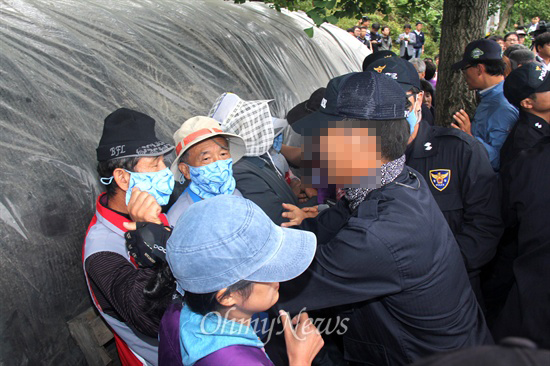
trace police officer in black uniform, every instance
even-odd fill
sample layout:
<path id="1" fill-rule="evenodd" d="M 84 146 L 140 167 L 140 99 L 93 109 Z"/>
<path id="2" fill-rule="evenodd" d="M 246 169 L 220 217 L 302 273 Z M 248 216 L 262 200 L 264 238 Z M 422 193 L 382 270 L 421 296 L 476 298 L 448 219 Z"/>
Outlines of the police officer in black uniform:
<path id="1" fill-rule="evenodd" d="M 530 63 L 513 71 L 506 79 L 504 85 L 504 94 L 508 101 L 519 109 L 520 113 L 518 121 L 509 134 L 500 152 L 501 158 L 501 166 L 504 170 L 506 164 L 513 160 L 520 151 L 534 147 L 539 140 L 546 136 L 550 136 L 550 97 L 548 93 L 550 90 L 550 73 L 545 70 L 543 66 L 537 63 Z"/>
<path id="2" fill-rule="evenodd" d="M 413 65 L 399 58 L 387 58 L 374 61 L 366 69 L 382 73 L 396 80 L 406 92 L 411 104 L 408 120 L 411 127 L 411 137 L 406 153 L 407 165 L 421 173 L 428 183 L 430 190 L 449 225 L 459 245 L 473 289 L 480 304 L 483 304 L 480 282 L 480 269 L 491 260 L 495 254 L 503 228 L 500 212 L 500 196 L 497 177 L 491 166 L 486 150 L 476 139 L 457 129 L 429 125 L 426 121 L 422 121 L 421 110 L 423 95 L 418 74 Z"/>
<path id="3" fill-rule="evenodd" d="M 338 122 L 327 121 L 324 128 L 310 129 L 309 133 L 320 133 L 319 142 L 303 152 L 305 156 L 312 156 L 328 179 L 328 183 L 346 186 L 344 198 L 335 206 L 322 211 L 317 218 L 305 219 L 299 228 L 315 232 L 318 242 L 317 252 L 308 270 L 293 280 L 281 283 L 278 307 L 295 314 L 305 307 L 308 311 L 329 308 L 338 312 L 340 319 L 347 319 L 343 339 L 345 359 L 351 364 L 392 365 L 406 365 L 428 354 L 492 342 L 483 316 L 470 285 L 458 246 L 428 187 L 429 183 L 415 171 L 405 165 L 405 151 L 410 132 L 404 117 L 407 99 L 399 84 L 375 72 L 353 73 L 343 81 L 337 99 L 338 115 L 351 119 Z M 308 225 L 312 219 L 318 221 L 334 210 L 343 210 L 342 203 L 349 209 L 351 217 L 332 233 L 318 231 L 318 225 Z M 377 159 L 380 164 L 379 169 L 372 168 Z"/>
<path id="4" fill-rule="evenodd" d="M 519 336 L 531 339 L 542 348 L 550 348 L 550 308 L 549 304 L 550 294 L 550 226 L 550 169 L 550 136 L 542 137 L 534 148 L 521 151 L 501 174 L 503 190 L 502 209 L 504 220 L 507 227 L 516 227 L 514 240 L 518 243 L 511 265 L 513 272 L 513 285 L 507 297 L 504 307 L 491 328 L 496 340 L 511 336 Z"/>

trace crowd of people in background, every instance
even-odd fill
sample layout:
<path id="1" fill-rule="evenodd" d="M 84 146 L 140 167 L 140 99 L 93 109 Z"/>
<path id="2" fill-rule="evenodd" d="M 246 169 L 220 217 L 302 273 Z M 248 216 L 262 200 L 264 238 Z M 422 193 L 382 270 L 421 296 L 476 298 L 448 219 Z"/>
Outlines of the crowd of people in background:
<path id="1" fill-rule="evenodd" d="M 454 111 L 450 128 L 435 123 L 438 58 L 422 58 L 426 38 L 421 21 L 407 25 L 392 44 L 389 27 L 362 18 L 359 25 L 347 31 L 373 52 L 363 60 L 362 70 L 338 76 L 283 116 L 273 116 L 267 100 L 245 100 L 230 92 L 222 93 L 204 113 L 182 122 L 169 144 L 156 138 L 154 118 L 138 111 L 122 107 L 107 116 L 97 150 L 98 174 L 107 191 L 96 200 L 96 213 L 88 229 L 82 259 L 87 282 L 94 303 L 115 334 L 119 356 L 125 365 L 362 365 L 448 365 L 495 364 L 504 357 L 509 364 L 548 364 L 550 343 L 550 210 L 550 78 L 550 33 L 536 17 L 526 31 L 471 41 L 451 69 L 462 74 L 469 89 L 478 92 L 480 101 L 472 117 L 463 110 Z M 534 35 L 532 50 L 523 45 L 527 35 Z M 321 324 L 332 320 L 332 333 Z"/>

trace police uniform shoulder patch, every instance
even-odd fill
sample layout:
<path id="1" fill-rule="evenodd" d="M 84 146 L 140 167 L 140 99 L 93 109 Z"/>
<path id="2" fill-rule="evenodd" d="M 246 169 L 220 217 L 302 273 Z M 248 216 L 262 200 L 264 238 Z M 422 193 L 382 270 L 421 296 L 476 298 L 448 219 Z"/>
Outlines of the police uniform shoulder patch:
<path id="1" fill-rule="evenodd" d="M 446 189 L 449 184 L 451 177 L 451 170 L 449 169 L 437 169 L 433 170 L 429 170 L 430 180 L 432 184 L 438 191 L 442 191 Z"/>

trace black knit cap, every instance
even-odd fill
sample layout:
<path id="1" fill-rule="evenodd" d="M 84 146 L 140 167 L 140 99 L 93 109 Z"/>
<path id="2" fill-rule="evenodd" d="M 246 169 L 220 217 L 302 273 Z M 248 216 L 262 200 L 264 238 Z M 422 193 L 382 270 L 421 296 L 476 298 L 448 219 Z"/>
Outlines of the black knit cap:
<path id="1" fill-rule="evenodd" d="M 120 108 L 105 118 L 103 132 L 97 150 L 97 160 L 101 162 L 124 157 L 135 157 L 158 156 L 163 155 L 173 150 L 173 146 L 157 139 L 155 132 L 155 120 L 145 114 L 126 108 Z"/>
<path id="2" fill-rule="evenodd" d="M 411 63 L 403 59 L 396 57 L 392 57 L 388 58 L 384 58 L 376 60 L 369 65 L 365 71 L 370 71 L 382 74 L 387 76 L 399 83 L 404 91 L 407 91 L 414 87 L 421 90 L 420 78 L 417 71 Z"/>
<path id="3" fill-rule="evenodd" d="M 531 62 L 511 72 L 505 80 L 503 87 L 504 96 L 507 98 L 510 103 L 516 106 L 520 106 L 521 101 L 531 96 L 532 94 L 537 93 L 550 91 L 550 72 L 546 71 L 542 65 L 536 62 Z"/>
<path id="4" fill-rule="evenodd" d="M 388 77 L 375 72 L 364 72 L 354 74 L 345 80 L 341 87 L 337 103 L 338 113 L 343 116 L 368 120 L 389 120 L 405 118 L 407 97 L 401 86 L 396 82 Z"/>

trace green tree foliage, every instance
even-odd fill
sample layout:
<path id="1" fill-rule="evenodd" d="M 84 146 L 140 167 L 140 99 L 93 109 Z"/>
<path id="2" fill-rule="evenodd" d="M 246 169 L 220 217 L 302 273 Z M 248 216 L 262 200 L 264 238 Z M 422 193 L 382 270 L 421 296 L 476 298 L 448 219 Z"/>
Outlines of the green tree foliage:
<path id="1" fill-rule="evenodd" d="M 511 8 L 508 21 L 505 27 L 506 32 L 514 30 L 514 25 L 528 25 L 530 22 L 532 17 L 537 16 L 542 20 L 550 21 L 550 0 L 515 0 L 512 8 Z M 489 15 L 496 14 L 499 9 L 503 9 L 507 0 L 489 0 Z"/>
<path id="2" fill-rule="evenodd" d="M 367 15 L 371 20 L 371 24 L 376 21 L 382 25 L 388 25 L 391 29 L 391 36 L 393 40 L 397 39 L 398 35 L 403 32 L 403 25 L 410 22 L 413 27 L 418 19 L 424 23 L 424 33 L 426 34 L 425 55 L 432 57 L 439 52 L 439 39 L 441 31 L 440 25 L 443 11 L 443 0 L 270 0 L 264 0 L 278 10 L 285 8 L 291 11 L 302 10 L 319 26 L 325 22 L 334 24 L 344 29 L 354 26 L 362 16 Z M 313 36 L 313 28 L 307 28 L 306 32 L 309 36 Z M 233 0 L 237 3 L 243 3 L 247 0 Z"/>
<path id="3" fill-rule="evenodd" d="M 438 53 L 443 7 L 443 0 L 263 0 L 278 10 L 285 8 L 291 11 L 302 10 L 319 26 L 325 22 L 335 24 L 344 29 L 357 25 L 357 21 L 364 15 L 368 15 L 374 22 L 390 26 L 392 39 L 396 38 L 402 31 L 403 26 L 406 22 L 413 24 L 418 20 L 424 21 L 424 32 L 427 36 L 425 47 L 425 54 L 430 57 Z M 510 12 L 507 26 L 505 28 L 506 32 L 514 30 L 514 24 L 523 25 L 528 25 L 533 16 L 538 15 L 541 19 L 550 21 L 550 0 L 515 0 Z M 499 9 L 503 9 L 507 0 L 489 0 L 489 15 L 495 14 Z M 311 36 L 313 35 L 313 27 L 305 31 Z M 247 0 L 233 0 L 237 3 L 243 3 Z"/>

